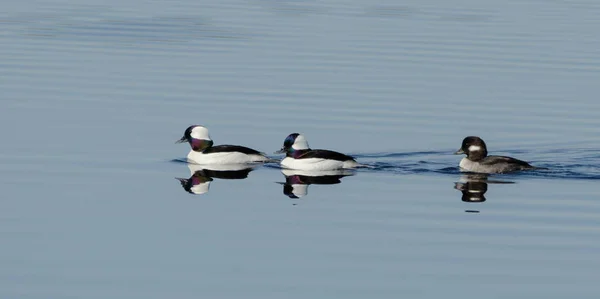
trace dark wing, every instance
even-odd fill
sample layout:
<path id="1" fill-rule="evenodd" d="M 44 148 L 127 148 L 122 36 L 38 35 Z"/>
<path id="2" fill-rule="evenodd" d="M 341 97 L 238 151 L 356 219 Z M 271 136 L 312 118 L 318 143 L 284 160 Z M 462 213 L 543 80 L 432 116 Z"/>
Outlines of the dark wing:
<path id="1" fill-rule="evenodd" d="M 315 150 L 311 150 L 302 155 L 298 157 L 298 159 L 319 158 L 326 159 L 330 159 L 334 160 L 343 161 L 354 160 L 354 158 L 350 156 L 338 152 L 327 150 L 321 150 L 317 149 Z"/>
<path id="2" fill-rule="evenodd" d="M 213 146 L 203 151 L 203 153 L 207 154 L 210 153 L 233 152 L 240 152 L 245 154 L 254 155 L 264 155 L 263 153 L 247 147 L 235 145 L 220 145 L 216 146 Z"/>
<path id="3" fill-rule="evenodd" d="M 521 169 L 531 169 L 535 168 L 527 162 L 510 157 L 502 156 L 488 156 L 481 161 L 480 160 L 481 165 L 493 165 L 506 164 L 510 164 L 510 168 Z"/>

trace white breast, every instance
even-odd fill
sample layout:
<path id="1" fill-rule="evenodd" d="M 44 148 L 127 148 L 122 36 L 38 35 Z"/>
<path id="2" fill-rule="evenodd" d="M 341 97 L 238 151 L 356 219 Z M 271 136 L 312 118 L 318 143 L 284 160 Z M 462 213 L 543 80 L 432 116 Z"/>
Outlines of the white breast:
<path id="1" fill-rule="evenodd" d="M 360 165 L 356 161 L 341 161 L 326 159 L 318 158 L 296 159 L 289 157 L 285 157 L 281 162 L 281 166 L 285 168 L 301 170 L 329 170 L 349 168 L 354 168 Z"/>
<path id="2" fill-rule="evenodd" d="M 474 162 L 470 160 L 465 157 L 463 158 L 462 158 L 459 164 L 460 169 L 463 171 L 472 171 L 472 170 L 474 166 L 473 164 Z"/>
<path id="3" fill-rule="evenodd" d="M 229 152 L 213 153 L 205 154 L 201 152 L 197 152 L 192 150 L 187 156 L 188 162 L 200 164 L 238 164 L 258 162 L 265 162 L 269 160 L 268 158 L 260 155 L 250 155 L 239 152 Z"/>
<path id="4" fill-rule="evenodd" d="M 460 161 L 459 166 L 461 171 L 475 172 L 480 173 L 491 173 L 494 171 L 490 171 L 489 167 L 482 167 L 480 163 L 479 162 L 475 162 L 470 160 L 465 157 Z"/>

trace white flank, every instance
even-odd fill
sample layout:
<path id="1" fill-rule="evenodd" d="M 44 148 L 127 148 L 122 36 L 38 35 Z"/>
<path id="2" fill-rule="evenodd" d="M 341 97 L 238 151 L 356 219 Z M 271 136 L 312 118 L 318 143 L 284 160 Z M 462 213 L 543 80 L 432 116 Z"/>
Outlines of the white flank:
<path id="1" fill-rule="evenodd" d="M 270 159 L 261 155 L 250 155 L 239 152 L 231 152 L 213 153 L 205 154 L 201 152 L 198 152 L 191 150 L 187 156 L 188 162 L 199 164 L 239 164 L 259 162 L 266 162 Z"/>
<path id="2" fill-rule="evenodd" d="M 193 128 L 190 135 L 191 135 L 191 137 L 196 139 L 211 140 L 211 139 L 209 136 L 208 129 L 202 126 L 197 126 Z"/>
<path id="3" fill-rule="evenodd" d="M 306 139 L 303 135 L 299 134 L 296 138 L 293 145 L 292 146 L 293 149 L 298 150 L 305 150 L 310 148 Z"/>
<path id="4" fill-rule="evenodd" d="M 316 170 L 314 171 L 329 170 L 344 169 L 354 168 L 361 165 L 354 161 L 341 161 L 318 158 L 296 159 L 289 157 L 285 157 L 281 162 L 281 166 L 285 168 L 291 169 L 302 170 Z"/>
<path id="5" fill-rule="evenodd" d="M 480 146 L 472 145 L 468 147 L 469 152 L 471 152 L 480 151 L 481 149 L 481 147 Z"/>

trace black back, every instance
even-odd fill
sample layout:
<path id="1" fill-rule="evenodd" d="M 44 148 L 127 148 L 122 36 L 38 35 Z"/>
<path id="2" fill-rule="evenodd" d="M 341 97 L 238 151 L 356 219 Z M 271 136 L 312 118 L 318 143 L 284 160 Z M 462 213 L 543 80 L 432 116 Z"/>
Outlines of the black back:
<path id="1" fill-rule="evenodd" d="M 214 146 L 207 148 L 202 152 L 206 154 L 211 153 L 233 152 L 240 152 L 245 154 L 254 155 L 264 155 L 264 154 L 256 150 L 247 147 L 235 145 L 217 145 L 219 146 Z"/>
<path id="2" fill-rule="evenodd" d="M 340 161 L 346 161 L 350 160 L 354 161 L 353 157 L 338 152 L 327 150 L 315 149 L 317 150 L 309 150 L 306 152 L 295 158 L 298 159 L 304 159 L 315 158 L 330 159 Z"/>

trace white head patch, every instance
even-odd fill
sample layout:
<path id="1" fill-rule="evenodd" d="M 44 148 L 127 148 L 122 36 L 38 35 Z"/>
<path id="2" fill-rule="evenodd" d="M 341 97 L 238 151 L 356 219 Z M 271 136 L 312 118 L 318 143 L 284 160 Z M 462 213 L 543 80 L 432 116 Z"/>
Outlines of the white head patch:
<path id="1" fill-rule="evenodd" d="M 476 145 L 471 145 L 471 147 L 470 145 L 468 149 L 470 153 L 471 152 L 481 151 L 481 147 Z"/>
<path id="2" fill-rule="evenodd" d="M 293 149 L 298 150 L 305 150 L 310 148 L 306 139 L 302 134 L 301 136 L 301 134 L 297 136 L 292 146 Z"/>
<path id="3" fill-rule="evenodd" d="M 192 129 L 190 136 L 195 139 L 212 140 L 211 139 L 209 136 L 208 129 L 202 126 L 197 126 Z"/>

